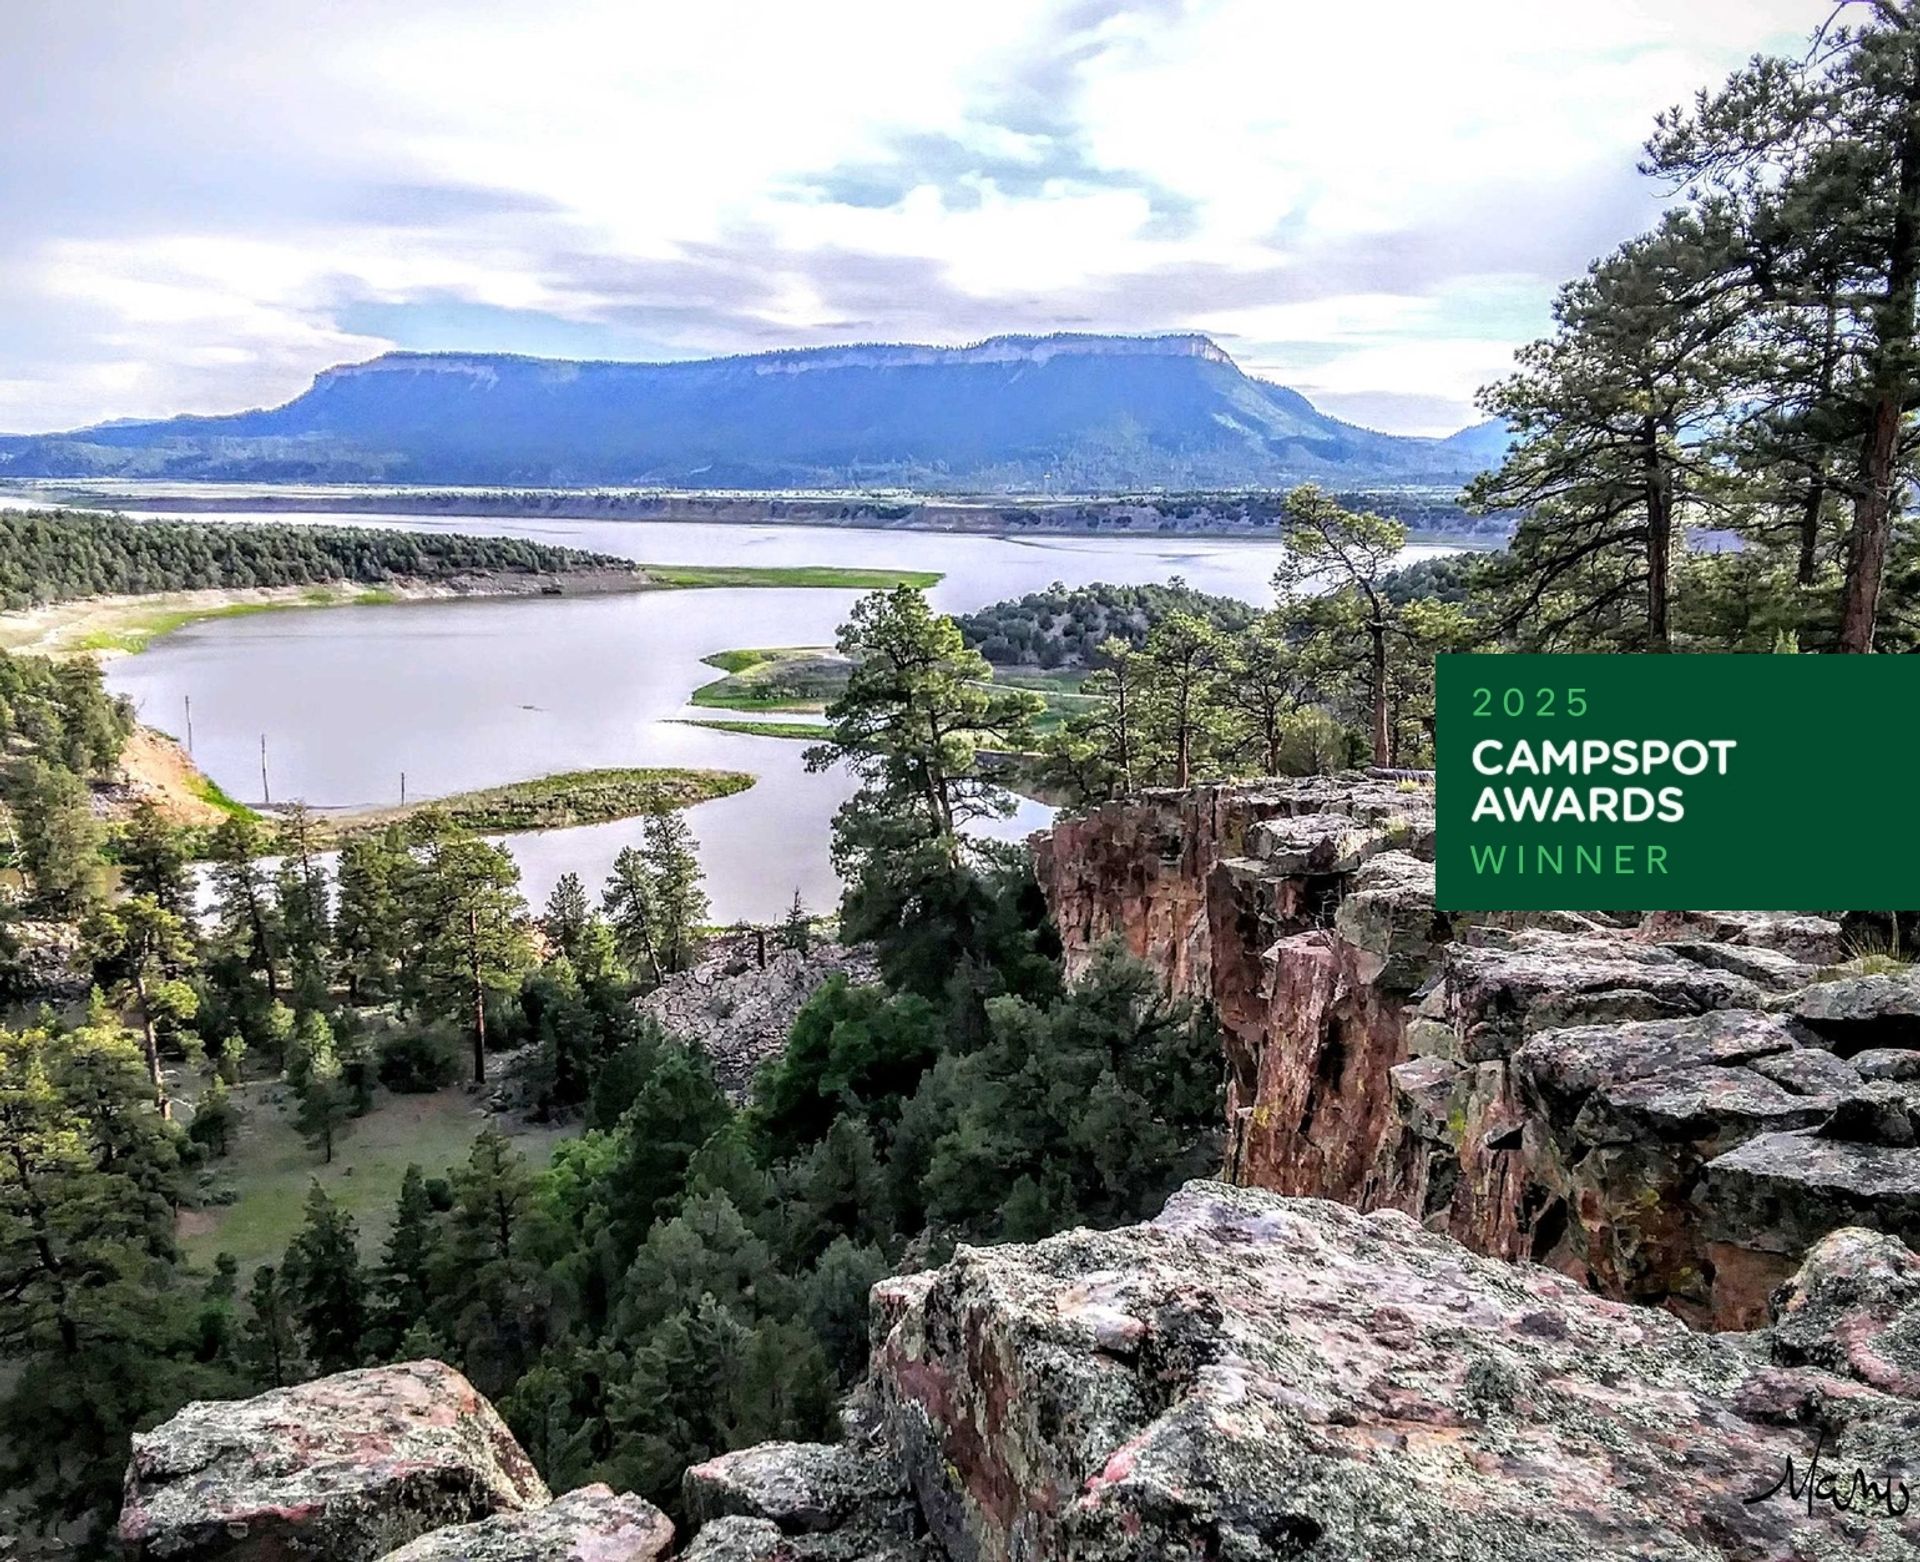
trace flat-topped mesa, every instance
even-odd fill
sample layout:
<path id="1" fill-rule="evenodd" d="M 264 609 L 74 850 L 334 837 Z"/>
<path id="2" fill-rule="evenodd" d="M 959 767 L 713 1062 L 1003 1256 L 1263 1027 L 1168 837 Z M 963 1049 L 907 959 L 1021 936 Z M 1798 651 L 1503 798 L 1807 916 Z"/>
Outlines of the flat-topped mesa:
<path id="1" fill-rule="evenodd" d="M 1158 967 L 1175 990 L 1211 1002 L 1221 1020 L 1228 1063 L 1228 1177 L 1241 1184 L 1407 1212 L 1486 1255 L 1539 1259 L 1614 1297 L 1665 1305 L 1700 1326 L 1749 1328 L 1764 1315 L 1766 1299 L 1824 1232 L 1853 1223 L 1920 1239 L 1920 1159 L 1902 1091 L 1920 1097 L 1920 981 L 1903 974 L 1830 978 L 1845 954 L 1837 923 L 1822 917 L 1731 913 L 1450 915 L 1434 909 L 1432 791 L 1416 785 L 1345 776 L 1155 791 L 1063 820 L 1033 840 L 1036 868 L 1075 971 L 1110 937 Z"/>

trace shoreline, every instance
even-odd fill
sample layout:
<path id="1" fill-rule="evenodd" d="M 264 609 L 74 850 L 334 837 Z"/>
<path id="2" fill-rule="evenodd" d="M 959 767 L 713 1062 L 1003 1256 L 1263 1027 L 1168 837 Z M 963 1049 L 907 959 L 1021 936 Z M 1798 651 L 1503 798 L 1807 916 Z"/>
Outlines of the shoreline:
<path id="1" fill-rule="evenodd" d="M 103 657 L 137 653 L 165 634 L 200 622 L 272 611 L 468 599 L 535 599 L 709 589 L 832 589 L 867 591 L 902 585 L 930 588 L 942 578 L 939 572 L 803 566 L 782 567 L 690 566 L 636 563 L 631 569 L 592 569 L 546 574 L 476 574 L 437 580 L 401 578 L 378 584 L 347 581 L 271 587 L 220 587 L 148 594 L 95 596 L 0 612 L 0 651 L 57 658 L 82 655 Z"/>
<path id="2" fill-rule="evenodd" d="M 667 766 L 659 767 L 610 767 L 556 772 L 393 805 L 309 809 L 315 846 L 330 851 L 353 839 L 431 813 L 444 814 L 455 827 L 479 835 L 507 835 L 599 825 L 634 817 L 684 809 L 751 789 L 760 779 L 755 773 L 735 769 Z M 120 762 L 126 781 L 107 790 L 109 827 L 122 825 L 139 799 L 152 799 L 176 826 L 196 833 L 195 860 L 203 860 L 204 836 L 232 814 L 252 818 L 271 834 L 285 815 L 279 806 L 257 806 L 231 797 L 200 769 L 178 740 L 158 728 L 140 725 L 131 733 Z"/>
<path id="3" fill-rule="evenodd" d="M 380 584 L 347 581 L 268 587 L 217 587 L 170 592 L 92 596 L 0 612 L 0 651 L 50 657 L 135 655 L 160 636 L 196 623 L 281 610 L 460 599 L 571 596 L 669 589 L 636 571 L 592 570 L 559 575 L 471 576 L 435 581 L 402 578 Z"/>

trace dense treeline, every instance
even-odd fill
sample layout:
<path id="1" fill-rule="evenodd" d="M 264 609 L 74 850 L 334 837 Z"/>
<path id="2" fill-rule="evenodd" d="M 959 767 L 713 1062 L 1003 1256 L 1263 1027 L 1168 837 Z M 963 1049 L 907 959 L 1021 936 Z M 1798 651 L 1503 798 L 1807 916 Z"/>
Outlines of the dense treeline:
<path id="1" fill-rule="evenodd" d="M 630 561 L 521 539 L 333 526 L 137 521 L 121 515 L 61 510 L 0 511 L 0 606 L 11 609 L 99 594 L 138 594 L 204 588 L 242 588 L 351 582 L 375 586 L 397 579 L 433 581 L 472 573 L 551 574 L 586 568 L 632 568 Z"/>
<path id="2" fill-rule="evenodd" d="M 1517 373 L 1483 393 L 1483 406 L 1517 435 L 1506 462 L 1471 488 L 1475 504 L 1526 511 L 1510 550 L 1483 578 L 1498 633 L 1524 648 L 1656 650 L 1910 650 L 1920 643 L 1920 552 L 1910 512 L 1920 367 L 1920 10 L 1906 0 L 1839 5 L 1802 58 L 1756 58 L 1721 87 L 1660 118 L 1642 166 L 1681 197 L 1656 227 L 1603 258 L 1558 297 L 1555 335 L 1522 351 Z M 1737 540 L 1737 550 L 1707 554 L 1686 549 L 1689 528 L 1712 528 Z"/>
<path id="3" fill-rule="evenodd" d="M 996 604 L 956 619 L 966 642 L 994 665 L 1011 667 L 1076 668 L 1092 665 L 1103 642 L 1117 638 L 1138 651 L 1156 622 L 1175 611 L 1191 614 L 1228 633 L 1246 627 L 1255 611 L 1237 599 L 1196 591 L 1177 578 L 1164 585 L 1125 586 L 1101 583 L 1071 589 L 1057 582 L 1046 590 Z"/>

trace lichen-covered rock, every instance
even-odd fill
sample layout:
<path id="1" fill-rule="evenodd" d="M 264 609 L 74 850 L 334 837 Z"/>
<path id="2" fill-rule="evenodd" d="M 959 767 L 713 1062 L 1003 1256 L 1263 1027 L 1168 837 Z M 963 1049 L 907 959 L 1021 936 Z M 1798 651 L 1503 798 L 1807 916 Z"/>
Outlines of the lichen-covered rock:
<path id="1" fill-rule="evenodd" d="M 658 1562 L 672 1547 L 674 1527 L 665 1514 L 638 1496 L 616 1494 L 603 1484 L 580 1488 L 545 1506 L 438 1530 L 389 1553 L 383 1562 Z"/>
<path id="2" fill-rule="evenodd" d="M 1633 1022 L 1550 1031 L 1534 1037 L 1513 1054 L 1515 1095 L 1528 1125 L 1522 1158 L 1528 1184 L 1550 1193 L 1552 1203 L 1540 1204 L 1532 1226 L 1531 1254 L 1613 1296 L 1668 1305 L 1694 1322 L 1755 1323 L 1763 1319 L 1770 1285 L 1736 1291 L 1704 1251 L 1700 1218 L 1690 1199 L 1711 1159 L 1760 1134 L 1821 1126 L 1861 1081 L 1831 1054 L 1803 1049 L 1793 1025 L 1777 1015 L 1735 1010 L 1675 1021 Z"/>
<path id="3" fill-rule="evenodd" d="M 1920 1048 L 1920 980 L 1910 976 L 1867 975 L 1844 977 L 1811 985 L 1793 999 L 1788 1009 L 1799 1020 L 1827 1040 L 1834 1050 L 1844 1055 L 1869 1049 Z"/>
<path id="4" fill-rule="evenodd" d="M 842 1525 L 862 1510 L 900 1498 L 906 1489 L 900 1473 L 877 1454 L 862 1455 L 849 1446 L 777 1442 L 719 1456 L 687 1470 L 682 1485 L 687 1512 L 697 1525 L 724 1516 L 764 1517 L 787 1531 L 820 1531 Z"/>
<path id="5" fill-rule="evenodd" d="M 130 1558 L 172 1562 L 368 1562 L 433 1529 L 545 1505 L 551 1495 L 499 1416 L 458 1372 L 435 1361 L 339 1374 L 248 1400 L 192 1403 L 151 1432 L 135 1434 L 120 1525 L 121 1542 Z"/>
<path id="6" fill-rule="evenodd" d="M 1372 979 L 1385 987 L 1411 993 L 1427 978 L 1440 948 L 1450 938 L 1455 918 L 1434 908 L 1434 866 L 1403 852 L 1394 850 L 1375 857 L 1358 870 L 1339 905 L 1334 924 L 1340 939 L 1378 959 Z"/>
<path id="7" fill-rule="evenodd" d="M 1850 1226 L 1881 1230 L 1909 1240 L 1920 1240 L 1920 1151 L 1835 1137 L 1814 1129 L 1763 1134 L 1722 1153 L 1708 1164 L 1697 1202 L 1701 1243 L 1722 1287 L 1738 1282 L 1748 1294 L 1764 1294 L 1782 1282 L 1826 1234 Z"/>
<path id="8" fill-rule="evenodd" d="M 1845 1301 L 1835 1265 L 1810 1264 L 1804 1296 L 1785 1313 L 1818 1333 L 1820 1317 L 1871 1317 L 1859 1330 L 1875 1344 L 1864 1370 L 1848 1355 L 1826 1367 L 1793 1347 L 1771 1360 L 1766 1338 L 1694 1334 L 1666 1313 L 1607 1302 L 1548 1270 L 1481 1259 L 1399 1215 L 1194 1183 L 1154 1222 L 1118 1232 L 1073 1232 L 1035 1245 L 961 1250 L 877 1346 L 873 1394 L 936 1536 L 953 1558 L 1143 1562 L 1194 1557 L 1362 1562 L 1782 1562 L 1798 1558 L 1920 1558 L 1920 1536 L 1881 1510 L 1798 1502 L 1777 1487 L 1790 1457 L 1804 1473 L 1818 1437 L 1825 1470 L 1911 1481 L 1920 1409 L 1877 1364 L 1903 1360 L 1916 1315 L 1902 1277 Z"/>
<path id="9" fill-rule="evenodd" d="M 833 1445 L 775 1442 L 723 1455 L 690 1468 L 683 1477 L 683 1498 L 690 1521 L 704 1533 L 716 1520 L 741 1519 L 766 1521 L 791 1543 L 790 1555 L 822 1562 L 878 1562 L 884 1558 L 918 1558 L 929 1555 L 923 1544 L 925 1528 L 897 1458 L 878 1439 L 868 1436 Z"/>
<path id="10" fill-rule="evenodd" d="M 1451 1023 L 1458 1037 L 1459 1057 L 1473 1061 L 1507 1057 L 1532 1034 L 1548 1029 L 1599 1023 L 1679 1018 L 1724 1009 L 1759 1009 L 1763 1003 L 1761 991 L 1748 979 L 1688 961 L 1664 946 L 1638 944 L 1622 939 L 1577 936 L 1527 929 L 1498 941 L 1451 948 L 1431 1010 Z"/>
<path id="11" fill-rule="evenodd" d="M 682 1562 L 800 1562 L 800 1556 L 789 1539 L 769 1520 L 740 1517 L 728 1517 L 703 1525 L 682 1556 Z"/>
<path id="12" fill-rule="evenodd" d="M 1698 912 L 1664 911 L 1648 913 L 1641 919 L 1635 935 L 1645 941 L 1773 951 L 1801 965 L 1816 968 L 1832 966 L 1846 958 L 1846 942 L 1840 922 L 1812 914 L 1765 912 Z"/>
<path id="13" fill-rule="evenodd" d="M 1832 1232 L 1813 1247 L 1801 1269 L 1775 1297 L 1771 1340 L 1774 1359 L 1789 1365 L 1811 1365 L 1844 1374 L 1891 1393 L 1920 1399 L 1920 1260 L 1904 1243 L 1883 1234 L 1852 1228 Z"/>

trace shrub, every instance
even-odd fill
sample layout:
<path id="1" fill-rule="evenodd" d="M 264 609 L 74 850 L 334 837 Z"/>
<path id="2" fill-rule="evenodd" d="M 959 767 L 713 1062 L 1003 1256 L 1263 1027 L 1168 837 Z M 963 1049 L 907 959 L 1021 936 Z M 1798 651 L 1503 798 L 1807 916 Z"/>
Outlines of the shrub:
<path id="1" fill-rule="evenodd" d="M 397 1093 L 429 1093 L 449 1086 L 460 1075 L 461 1039 L 445 1026 L 429 1026 L 395 1032 L 380 1044 L 378 1055 L 378 1076 L 383 1085 Z"/>

